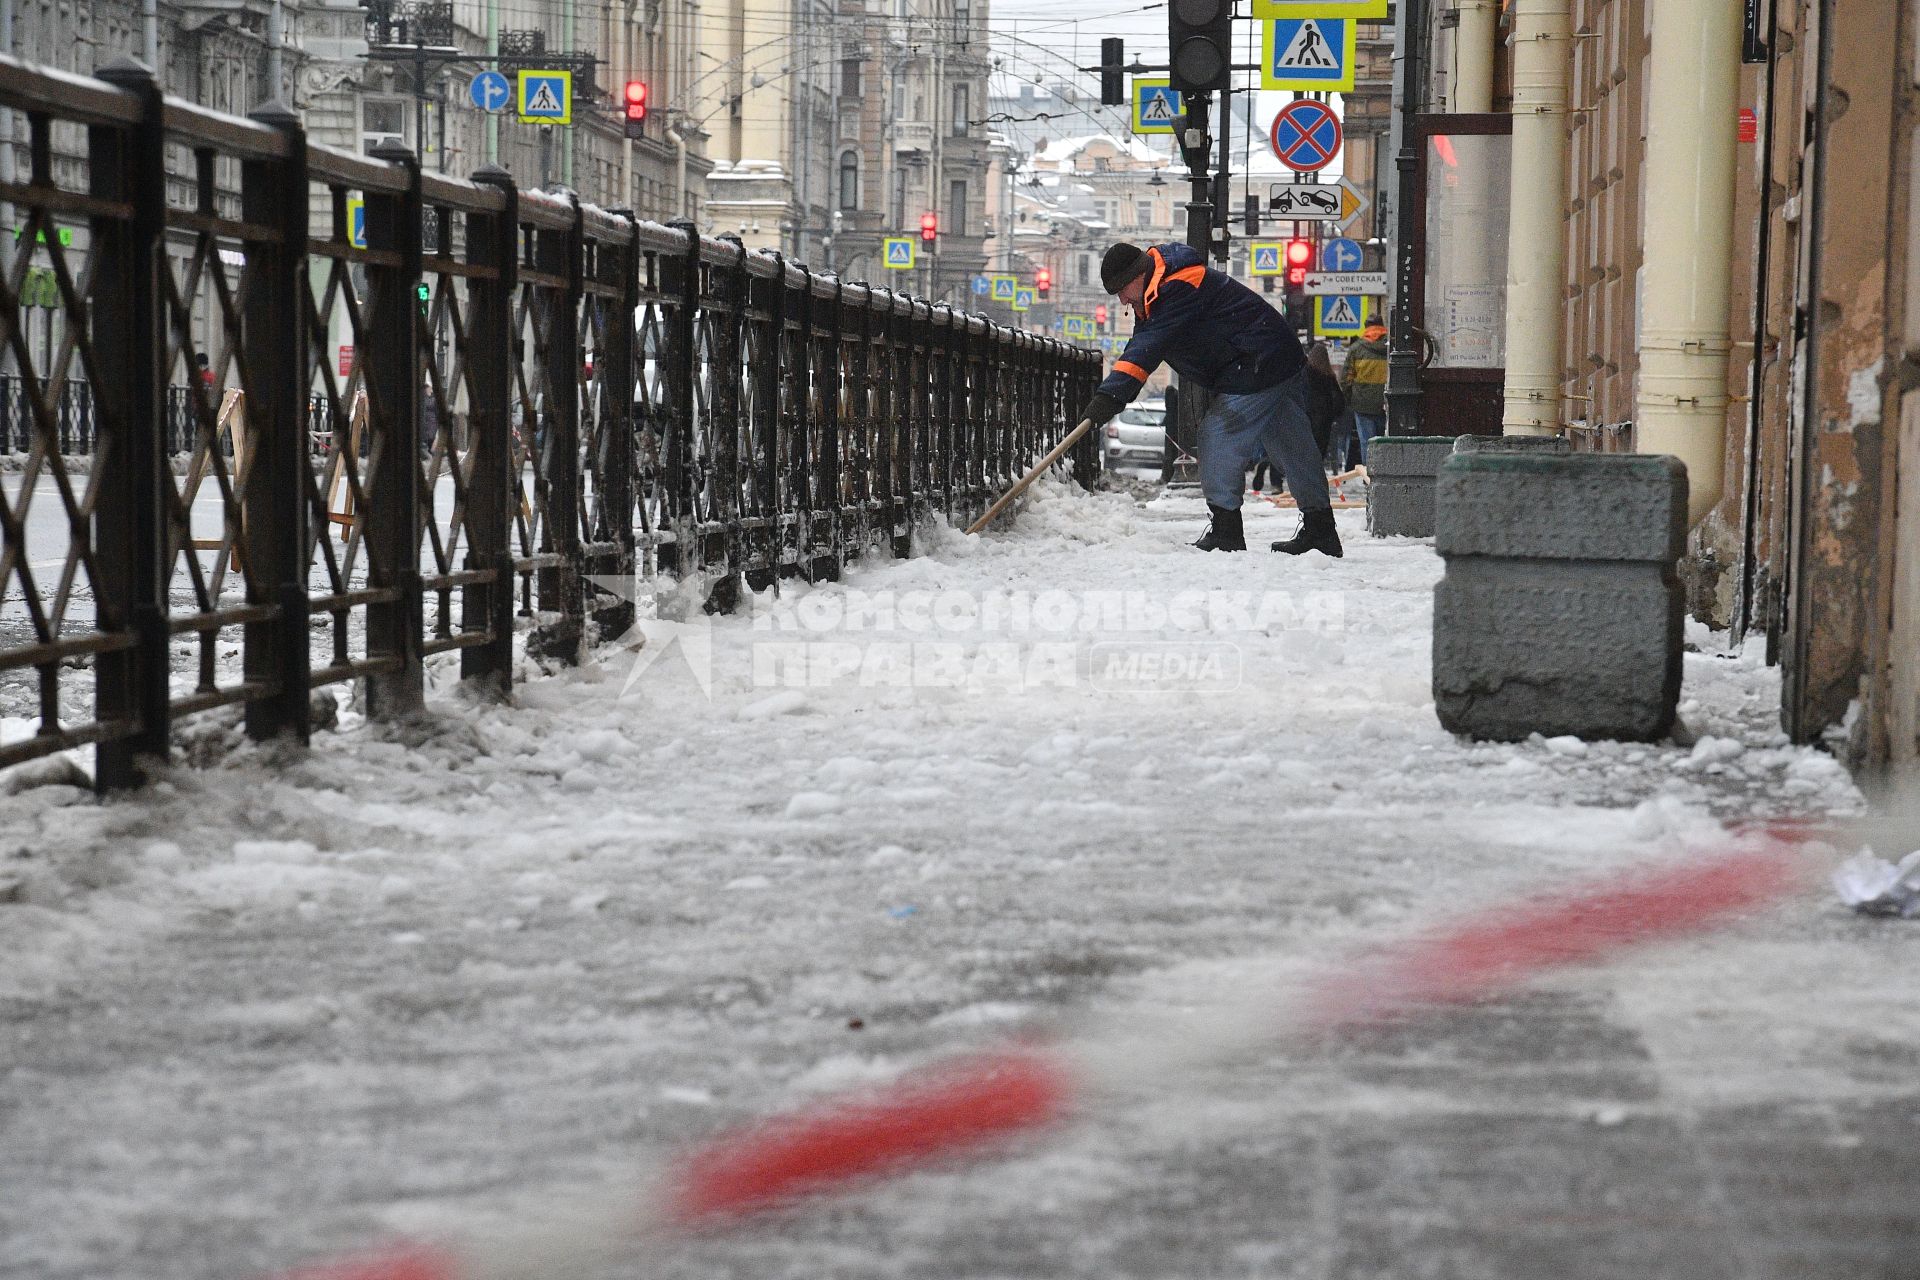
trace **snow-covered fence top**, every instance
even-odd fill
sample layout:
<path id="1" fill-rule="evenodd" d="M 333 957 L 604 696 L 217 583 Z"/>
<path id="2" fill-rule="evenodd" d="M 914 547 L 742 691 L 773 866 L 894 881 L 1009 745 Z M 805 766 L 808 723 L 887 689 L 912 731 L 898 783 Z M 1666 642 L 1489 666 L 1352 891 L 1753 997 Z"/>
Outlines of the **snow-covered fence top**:
<path id="1" fill-rule="evenodd" d="M 465 179 L 428 172 L 402 147 L 364 156 L 307 142 L 296 115 L 271 105 L 242 120 L 163 96 L 146 68 L 122 59 L 89 80 L 0 58 L 0 104 L 26 119 L 31 171 L 1 188 L 44 285 L 29 300 L 0 284 L 4 374 L 16 377 L 25 444 L 0 481 L 0 766 L 92 742 L 100 786 L 135 784 L 140 756 L 164 757 L 177 717 L 242 702 L 251 734 L 307 736 L 311 689 L 361 678 L 374 714 L 405 715 L 420 702 L 424 658 L 457 649 L 463 677 L 498 687 L 509 678 L 516 613 L 536 619 L 530 648 L 568 661 L 596 634 L 629 626 L 633 592 L 597 592 L 591 582 L 663 573 L 700 580 L 718 606 L 779 574 L 826 576 L 873 547 L 908 555 L 917 515 L 974 515 L 1054 438 L 1099 377 L 1098 355 L 924 300 L 811 273 L 773 254 L 518 187 L 514 175 L 488 167 Z M 62 453 L 61 408 L 74 379 L 87 386 L 86 464 Z M 180 387 L 192 418 L 184 459 L 178 452 Z M 1090 443 L 1075 460 L 1083 477 L 1095 466 Z"/>

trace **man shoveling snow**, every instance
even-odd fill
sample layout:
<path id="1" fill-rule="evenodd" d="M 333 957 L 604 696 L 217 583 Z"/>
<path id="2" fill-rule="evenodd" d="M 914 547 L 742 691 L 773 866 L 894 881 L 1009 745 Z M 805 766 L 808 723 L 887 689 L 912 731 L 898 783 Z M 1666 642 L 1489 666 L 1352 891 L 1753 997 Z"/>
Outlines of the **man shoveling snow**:
<path id="1" fill-rule="evenodd" d="M 1200 252 L 1171 242 L 1145 249 L 1121 241 L 1108 248 L 1101 266 L 1103 287 L 1128 305 L 1137 321 L 1133 336 L 1081 416 L 1099 427 L 1133 400 L 1155 368 L 1164 361 L 1180 373 L 1186 385 L 1208 392 L 1198 432 L 1201 486 L 1213 519 L 1197 546 L 1204 550 L 1246 550 L 1240 509 L 1247 467 L 1263 453 L 1282 473 L 1302 512 L 1302 525 L 1294 537 L 1271 544 L 1274 551 L 1297 554 L 1315 550 L 1336 558 L 1344 554 L 1335 526 L 1326 477 L 1308 416 L 1304 351 L 1287 320 L 1242 283 L 1206 267 Z"/>

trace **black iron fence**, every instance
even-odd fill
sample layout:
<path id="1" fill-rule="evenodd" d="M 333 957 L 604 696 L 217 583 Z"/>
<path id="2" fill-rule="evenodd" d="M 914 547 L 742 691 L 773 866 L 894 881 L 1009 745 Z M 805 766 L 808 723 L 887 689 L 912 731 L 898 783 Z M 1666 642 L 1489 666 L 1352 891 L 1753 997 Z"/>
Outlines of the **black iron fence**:
<path id="1" fill-rule="evenodd" d="M 89 80 L 0 59 L 0 102 L 27 120 L 31 175 L 0 190 L 56 284 L 59 324 L 36 360 L 20 324 L 22 301 L 0 276 L 0 332 L 20 379 L 5 407 L 22 467 L 0 479 L 0 679 L 31 672 L 38 734 L 0 745 L 0 765 L 93 742 L 100 786 L 137 783 L 141 756 L 164 757 L 177 718 L 242 702 L 250 734 L 307 736 L 311 689 L 360 678 L 372 715 L 404 716 L 421 704 L 425 658 L 457 650 L 463 677 L 499 689 L 510 678 L 515 610 L 538 619 L 528 649 L 563 661 L 633 621 L 632 592 L 597 590 L 594 577 L 696 576 L 716 609 L 781 576 L 832 577 L 854 556 L 910 554 L 917 519 L 974 515 L 1060 433 L 1100 376 L 1098 355 L 928 302 L 811 274 L 774 255 L 516 187 L 511 174 L 489 168 L 467 181 L 424 172 L 404 149 L 370 157 L 309 143 L 293 114 L 268 108 L 245 120 L 162 97 L 146 69 L 122 60 Z M 1082 478 L 1097 468 L 1091 436 L 1073 459 Z M 91 454 L 84 482 L 66 455 Z"/>

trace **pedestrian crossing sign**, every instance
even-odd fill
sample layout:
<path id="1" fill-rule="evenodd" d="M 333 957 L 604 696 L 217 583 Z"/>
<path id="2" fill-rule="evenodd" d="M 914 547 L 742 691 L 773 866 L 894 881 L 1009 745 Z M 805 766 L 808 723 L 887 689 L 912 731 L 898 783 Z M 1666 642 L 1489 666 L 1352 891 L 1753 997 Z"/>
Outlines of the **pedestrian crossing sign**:
<path id="1" fill-rule="evenodd" d="M 563 70 L 522 70 L 518 76 L 517 116 L 520 122 L 547 125 L 572 125 L 572 72 Z"/>
<path id="2" fill-rule="evenodd" d="M 1062 317 L 1063 327 L 1066 337 L 1075 340 L 1087 340 L 1096 337 L 1095 323 L 1090 315 L 1069 315 Z"/>
<path id="3" fill-rule="evenodd" d="M 1034 301 L 1034 290 L 1030 288 L 1018 288 L 1013 301 L 1013 311 L 1022 312 L 1030 310 Z"/>
<path id="4" fill-rule="evenodd" d="M 1169 78 L 1135 77 L 1132 81 L 1132 132 L 1136 134 L 1173 134 L 1175 118 L 1183 111 L 1181 94 L 1171 87 Z"/>
<path id="5" fill-rule="evenodd" d="M 1250 273 L 1254 276 L 1278 276 L 1284 273 L 1282 246 L 1279 242 L 1250 242 Z"/>
<path id="6" fill-rule="evenodd" d="M 1266 21 L 1262 63 L 1262 87 L 1267 89 L 1305 91 L 1351 91 L 1355 85 L 1357 23 L 1343 18 L 1315 16 L 1278 18 Z"/>
<path id="7" fill-rule="evenodd" d="M 1009 275 L 994 275 L 991 280 L 991 296 L 994 301 L 1011 304 L 1015 302 L 1018 289 L 1017 277 Z"/>
<path id="8" fill-rule="evenodd" d="M 349 195 L 346 201 L 347 231 L 348 240 L 352 247 L 365 250 L 368 246 L 365 201 L 362 195 Z"/>
<path id="9" fill-rule="evenodd" d="M 913 269 L 916 265 L 916 250 L 915 243 L 910 237 L 889 237 L 884 239 L 884 264 L 887 269 Z"/>
<path id="10" fill-rule="evenodd" d="M 1256 20 L 1309 17 L 1322 17 L 1342 19 L 1381 19 L 1389 16 L 1389 0 L 1252 0 L 1251 15 Z"/>
<path id="11" fill-rule="evenodd" d="M 1316 297 L 1312 328 L 1314 336 L 1332 338 L 1358 338 L 1363 330 L 1363 298 L 1359 295 L 1328 295 Z"/>

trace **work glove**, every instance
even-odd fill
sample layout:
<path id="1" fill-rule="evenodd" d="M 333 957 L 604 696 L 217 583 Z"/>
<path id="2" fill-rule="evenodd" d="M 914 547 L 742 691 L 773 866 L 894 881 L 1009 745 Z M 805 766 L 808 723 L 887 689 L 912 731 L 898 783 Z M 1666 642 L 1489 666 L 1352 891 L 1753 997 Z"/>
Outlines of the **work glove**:
<path id="1" fill-rule="evenodd" d="M 1122 402 L 1114 397 L 1103 392 L 1096 392 L 1090 399 L 1079 417 L 1083 419 L 1091 419 L 1095 427 L 1103 425 L 1117 414 L 1123 406 Z"/>

